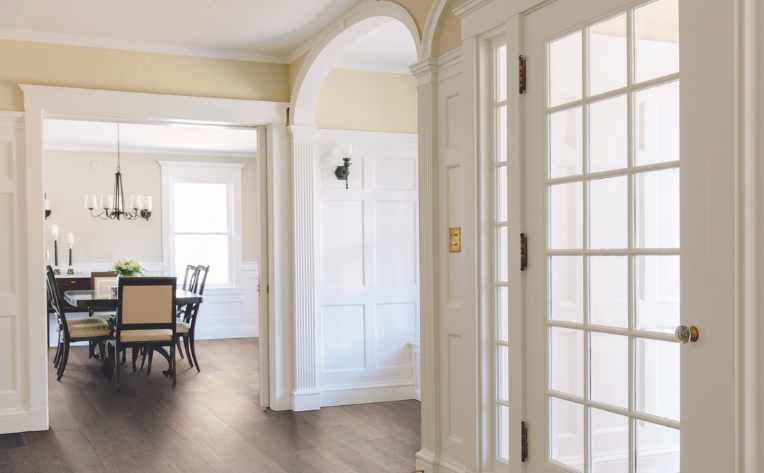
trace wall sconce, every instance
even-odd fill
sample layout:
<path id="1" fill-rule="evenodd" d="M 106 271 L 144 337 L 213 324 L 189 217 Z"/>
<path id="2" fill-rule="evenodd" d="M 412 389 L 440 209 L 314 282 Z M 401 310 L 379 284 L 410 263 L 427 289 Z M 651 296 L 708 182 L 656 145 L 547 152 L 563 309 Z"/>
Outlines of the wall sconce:
<path id="1" fill-rule="evenodd" d="M 46 220 L 51 216 L 52 212 L 50 208 L 50 202 L 47 197 L 47 193 L 44 193 L 44 219 Z"/>
<path id="2" fill-rule="evenodd" d="M 352 150 L 352 146 L 349 146 L 347 156 L 343 158 L 343 165 L 337 166 L 335 170 L 335 175 L 338 180 L 344 180 L 346 185 L 346 189 L 349 189 L 349 180 L 351 161 Z"/>

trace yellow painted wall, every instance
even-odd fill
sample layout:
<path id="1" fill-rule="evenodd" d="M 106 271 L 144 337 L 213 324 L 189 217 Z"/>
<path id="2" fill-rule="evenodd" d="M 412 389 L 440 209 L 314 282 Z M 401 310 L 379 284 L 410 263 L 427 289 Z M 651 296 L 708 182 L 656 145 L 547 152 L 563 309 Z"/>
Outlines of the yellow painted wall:
<path id="1" fill-rule="evenodd" d="M 285 64 L 260 63 L 244 61 L 216 59 L 49 44 L 0 40 L 0 110 L 23 111 L 23 96 L 17 84 L 22 83 L 180 95 L 279 101 L 289 101 L 289 66 Z"/>
<path id="2" fill-rule="evenodd" d="M 453 10 L 464 2 L 464 0 L 449 0 L 442 13 L 435 35 L 433 43 L 433 55 L 436 57 L 456 47 L 460 46 L 461 42 L 461 38 L 460 25 L 457 17 L 453 14 Z M 415 21 L 419 29 L 421 36 L 430 10 L 435 0 L 393 0 L 397 3 L 406 8 Z"/>
<path id="3" fill-rule="evenodd" d="M 333 69 L 323 84 L 316 107 L 316 124 L 319 128 L 390 132 L 400 132 L 415 133 L 417 129 L 417 91 L 415 79 L 411 75 L 340 69 Z"/>
<path id="4" fill-rule="evenodd" d="M 463 0 L 449 0 L 445 7 L 434 36 L 433 47 L 433 55 L 437 57 L 461 45 L 461 36 L 460 21 L 451 11 L 463 3 Z"/>

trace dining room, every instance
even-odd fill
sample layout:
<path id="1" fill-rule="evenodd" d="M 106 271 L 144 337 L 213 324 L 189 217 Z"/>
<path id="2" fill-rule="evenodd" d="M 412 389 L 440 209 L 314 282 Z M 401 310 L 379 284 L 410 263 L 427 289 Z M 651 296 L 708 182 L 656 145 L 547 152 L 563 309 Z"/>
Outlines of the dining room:
<path id="1" fill-rule="evenodd" d="M 117 386 L 133 377 L 168 377 L 174 387 L 179 377 L 193 377 L 207 368 L 215 370 L 218 362 L 211 354 L 227 346 L 235 351 L 255 351 L 259 329 L 259 265 L 263 228 L 260 216 L 260 171 L 257 156 L 257 128 L 158 122 L 137 123 L 95 120 L 44 119 L 43 162 L 46 281 L 48 293 L 47 327 L 51 361 L 49 379 L 62 383 L 83 381 L 80 376 L 93 377 Z M 250 369 L 250 383 L 257 383 L 257 374 Z"/>

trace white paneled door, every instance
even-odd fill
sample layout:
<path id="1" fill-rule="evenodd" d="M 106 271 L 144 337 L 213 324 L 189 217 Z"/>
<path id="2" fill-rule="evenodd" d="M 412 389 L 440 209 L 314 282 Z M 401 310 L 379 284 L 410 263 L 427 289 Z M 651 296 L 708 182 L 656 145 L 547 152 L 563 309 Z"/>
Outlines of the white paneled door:
<path id="1" fill-rule="evenodd" d="M 509 310 L 510 317 L 525 317 L 525 416 L 530 429 L 530 449 L 526 472 L 689 473 L 733 471 L 734 389 L 733 164 L 734 138 L 730 124 L 733 120 L 732 68 L 711 66 L 716 53 L 731 46 L 732 2 L 720 1 L 711 6 L 686 0 L 557 0 L 521 16 L 523 53 L 527 59 L 528 92 L 521 98 L 524 109 L 525 214 L 531 249 L 525 296 L 525 312 Z M 519 458 L 511 458 L 510 467 L 522 468 Z"/>

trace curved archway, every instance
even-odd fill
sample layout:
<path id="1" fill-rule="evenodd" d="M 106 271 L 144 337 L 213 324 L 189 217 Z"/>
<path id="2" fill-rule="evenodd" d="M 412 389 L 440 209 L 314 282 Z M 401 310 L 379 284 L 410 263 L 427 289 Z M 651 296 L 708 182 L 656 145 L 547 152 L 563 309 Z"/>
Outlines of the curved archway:
<path id="1" fill-rule="evenodd" d="M 332 69 L 336 65 L 343 50 L 367 33 L 378 24 L 380 18 L 392 18 L 402 23 L 410 33 L 416 48 L 417 60 L 423 59 L 419 32 L 414 20 L 405 8 L 388 0 L 366 1 L 359 4 L 328 28 L 309 53 L 298 74 L 292 92 L 292 108 L 291 125 L 303 125 L 310 126 L 314 124 L 316 103 L 324 80 Z"/>
<path id="2" fill-rule="evenodd" d="M 428 58 L 432 56 L 432 50 L 436 31 L 448 0 L 434 0 L 428 13 L 428 14 L 422 35 L 422 48 L 423 58 Z"/>

